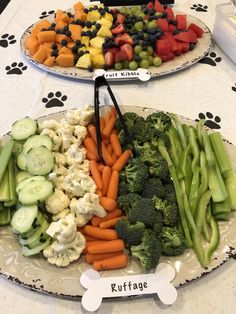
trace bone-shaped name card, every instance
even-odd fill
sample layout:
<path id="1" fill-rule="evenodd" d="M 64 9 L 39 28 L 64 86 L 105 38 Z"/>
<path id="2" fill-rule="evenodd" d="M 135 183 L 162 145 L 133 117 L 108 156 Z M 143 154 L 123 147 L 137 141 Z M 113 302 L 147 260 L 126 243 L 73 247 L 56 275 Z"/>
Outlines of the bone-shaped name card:
<path id="1" fill-rule="evenodd" d="M 150 78 L 150 74 L 149 74 L 147 69 L 139 68 L 136 70 L 131 70 L 111 71 L 106 71 L 102 69 L 99 69 L 95 71 L 93 78 L 95 81 L 95 78 L 99 76 L 103 76 L 108 80 L 123 80 L 138 79 L 141 81 L 148 81 Z"/>
<path id="2" fill-rule="evenodd" d="M 175 271 L 173 267 L 165 263 L 160 263 L 157 267 L 155 273 L 115 277 L 111 277 L 101 278 L 98 272 L 92 269 L 87 270 L 80 276 L 80 282 L 83 287 L 87 289 L 82 297 L 82 304 L 85 309 L 89 311 L 96 311 L 100 307 L 103 298 L 151 294 L 157 294 L 160 300 L 167 305 L 173 304 L 177 298 L 177 291 L 171 282 L 175 276 Z"/>

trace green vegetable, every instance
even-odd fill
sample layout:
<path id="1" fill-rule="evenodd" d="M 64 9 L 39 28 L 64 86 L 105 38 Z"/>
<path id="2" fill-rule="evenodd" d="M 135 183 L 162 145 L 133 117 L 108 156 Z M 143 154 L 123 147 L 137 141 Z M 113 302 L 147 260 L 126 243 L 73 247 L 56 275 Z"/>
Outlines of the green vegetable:
<path id="1" fill-rule="evenodd" d="M 215 156 L 212 150 L 212 149 L 209 136 L 206 130 L 204 129 L 202 129 L 202 136 L 203 144 L 206 156 L 207 163 L 209 167 L 212 167 L 215 163 Z"/>
<path id="2" fill-rule="evenodd" d="M 16 205 L 17 201 L 16 186 L 15 176 L 14 167 L 14 160 L 12 156 L 11 158 L 8 167 L 8 174 L 9 192 L 10 200 L 9 202 L 5 202 L 4 205 L 7 207 L 12 207 L 12 206 Z"/>
<path id="3" fill-rule="evenodd" d="M 153 199 L 155 206 L 156 209 L 161 211 L 163 218 L 163 222 L 164 226 L 167 226 L 172 227 L 176 226 L 178 222 L 178 217 L 179 219 L 177 204 L 175 203 L 170 203 L 164 199 L 164 200 L 159 199 L 161 198 L 155 197 Z"/>
<path id="4" fill-rule="evenodd" d="M 130 224 L 130 222 L 125 219 L 120 219 L 116 224 L 115 228 L 120 238 L 123 239 L 126 244 L 131 245 L 136 245 L 140 244 L 145 231 L 145 227 L 144 223 L 140 222 L 139 221 L 134 224 Z"/>
<path id="5" fill-rule="evenodd" d="M 145 185 L 142 192 L 142 197 L 148 198 L 152 198 L 156 196 L 156 197 L 160 198 L 164 198 L 165 196 L 165 188 L 162 182 L 159 178 L 150 178 L 146 180 Z"/>
<path id="6" fill-rule="evenodd" d="M 126 194 L 118 196 L 117 201 L 117 206 L 123 210 L 127 214 L 128 214 L 132 206 L 133 206 L 137 203 L 136 202 L 141 200 L 141 196 L 139 194 L 133 193 L 128 193 L 130 194 Z"/>
<path id="7" fill-rule="evenodd" d="M 155 112 L 149 115 L 146 120 L 148 124 L 148 127 L 157 131 L 160 133 L 162 133 L 168 130 L 172 125 L 171 119 L 168 115 L 161 111 L 157 112 Z"/>
<path id="8" fill-rule="evenodd" d="M 4 226 L 10 224 L 11 218 L 11 212 L 10 208 L 5 208 L 1 202 L 0 205 L 0 226 Z"/>
<path id="9" fill-rule="evenodd" d="M 10 196 L 9 183 L 8 168 L 7 168 L 5 172 L 5 174 L 1 182 L 0 187 L 0 201 L 10 201 Z"/>
<path id="10" fill-rule="evenodd" d="M 207 265 L 209 265 L 210 264 L 212 255 L 214 251 L 218 248 L 220 240 L 220 234 L 219 227 L 213 216 L 212 216 L 210 220 L 211 232 L 211 239 L 209 244 L 207 248 L 206 247 L 205 256 L 205 260 Z"/>
<path id="11" fill-rule="evenodd" d="M 228 176 L 225 180 L 226 187 L 230 201 L 231 205 L 231 208 L 234 210 L 236 210 L 236 176 L 234 170 L 232 169 Z"/>
<path id="12" fill-rule="evenodd" d="M 212 195 L 210 190 L 207 190 L 207 191 L 203 193 L 202 197 L 201 197 L 196 209 L 195 216 L 196 227 L 198 234 L 200 234 L 202 230 L 203 225 L 203 221 L 204 221 L 206 217 L 206 213 L 207 207 L 210 201 Z"/>
<path id="13" fill-rule="evenodd" d="M 195 171 L 194 171 L 192 180 L 189 195 L 189 204 L 192 215 L 194 216 L 195 210 L 197 205 L 198 197 L 199 186 L 200 176 L 200 168 L 198 167 L 196 167 Z"/>
<path id="14" fill-rule="evenodd" d="M 4 175 L 8 166 L 8 164 L 12 155 L 14 145 L 14 141 L 12 140 L 10 140 L 2 147 L 0 155 L 0 163 L 1 167 L 0 168 L 0 183 L 2 182 Z"/>
<path id="15" fill-rule="evenodd" d="M 192 165 L 192 172 L 194 172 L 196 167 L 199 166 L 200 157 L 198 145 L 196 139 L 195 132 L 193 128 L 194 127 L 189 127 L 189 142 L 193 156 Z"/>
<path id="16" fill-rule="evenodd" d="M 209 187 L 212 193 L 212 198 L 214 202 L 221 202 L 227 199 L 228 195 L 224 181 L 220 172 L 219 168 L 217 164 L 216 163 L 213 167 L 209 167 L 208 171 L 209 181 Z"/>
<path id="17" fill-rule="evenodd" d="M 176 256 L 181 255 L 184 251 L 186 247 L 185 245 L 185 241 L 183 236 L 178 230 L 176 227 L 163 227 L 161 235 L 162 250 L 162 254 L 164 255 L 171 256 Z"/>

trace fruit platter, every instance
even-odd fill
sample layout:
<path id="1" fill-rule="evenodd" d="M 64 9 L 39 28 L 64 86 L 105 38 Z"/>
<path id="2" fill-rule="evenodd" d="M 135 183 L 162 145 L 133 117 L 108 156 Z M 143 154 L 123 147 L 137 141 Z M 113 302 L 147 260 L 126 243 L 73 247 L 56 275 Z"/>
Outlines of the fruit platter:
<path id="1" fill-rule="evenodd" d="M 130 7 L 109 8 L 95 5 L 85 8 L 81 2 L 76 3 L 71 10 L 65 11 L 58 9 L 56 13 L 45 18 L 27 28 L 21 38 L 21 49 L 26 59 L 42 70 L 65 77 L 78 79 L 93 80 L 95 69 L 102 69 L 109 72 L 126 70 L 134 71 L 140 68 L 147 69 L 151 77 L 157 77 L 168 74 L 190 67 L 206 55 L 211 47 L 211 33 L 207 26 L 197 18 L 175 10 L 168 6 L 163 6 L 156 0 L 154 4 L 151 2 L 146 5 Z"/>
<path id="2" fill-rule="evenodd" d="M 82 273 L 89 268 L 95 268 L 103 277 L 120 276 L 152 272 L 160 262 L 166 262 L 173 266 L 177 274 L 173 282 L 176 287 L 201 277 L 220 266 L 236 253 L 236 211 L 236 177 L 234 169 L 236 165 L 236 148 L 221 137 L 220 133 L 209 131 L 201 120 L 197 123 L 186 118 L 148 108 L 129 106 L 121 107 L 122 115 L 128 129 L 132 142 L 128 142 L 115 108 L 103 105 L 99 124 L 102 136 L 102 162 L 98 157 L 96 130 L 93 107 L 86 106 L 82 109 L 69 110 L 48 115 L 35 120 L 29 117 L 24 117 L 14 123 L 9 133 L 2 138 L 0 158 L 1 165 L 0 178 L 0 274 L 18 284 L 34 290 L 62 297 L 80 298 L 84 292 L 79 280 Z"/>

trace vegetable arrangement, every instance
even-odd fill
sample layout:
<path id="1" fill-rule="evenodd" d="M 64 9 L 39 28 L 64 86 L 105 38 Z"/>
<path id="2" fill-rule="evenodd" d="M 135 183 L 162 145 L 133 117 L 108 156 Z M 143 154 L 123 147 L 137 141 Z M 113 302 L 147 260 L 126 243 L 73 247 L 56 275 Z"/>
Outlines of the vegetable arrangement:
<path id="1" fill-rule="evenodd" d="M 95 68 L 102 68 L 106 69 L 113 68 L 117 70 L 126 69 L 135 70 L 139 67 L 146 68 L 153 66 L 159 67 L 162 63 L 174 59 L 182 54 L 194 49 L 199 40 L 203 35 L 204 31 L 197 25 L 193 23 L 188 23 L 187 18 L 185 14 L 174 14 L 171 8 L 162 6 L 158 0 L 155 0 L 154 5 L 152 1 L 146 5 L 136 6 L 129 8 L 125 6 L 120 9 L 111 9 L 101 6 L 91 6 L 86 9 L 80 1 L 73 6 L 73 12 L 69 12 L 57 10 L 55 14 L 55 18 L 51 24 L 46 18 L 35 25 L 25 42 L 25 47 L 29 52 L 35 62 L 51 67 L 55 64 L 61 67 L 71 67 L 75 66 L 81 68 L 91 71 Z"/>

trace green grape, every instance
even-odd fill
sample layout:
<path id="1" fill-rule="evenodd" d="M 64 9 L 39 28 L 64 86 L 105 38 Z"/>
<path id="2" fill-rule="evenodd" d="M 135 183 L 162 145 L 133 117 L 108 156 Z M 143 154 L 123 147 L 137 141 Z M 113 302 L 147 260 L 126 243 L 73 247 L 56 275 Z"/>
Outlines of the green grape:
<path id="1" fill-rule="evenodd" d="M 163 14 L 160 12 L 155 12 L 156 17 L 157 16 L 161 16 Z"/>
<path id="2" fill-rule="evenodd" d="M 138 45 L 134 47 L 134 52 L 135 54 L 139 54 L 142 50 L 142 46 L 140 45 Z"/>
<path id="3" fill-rule="evenodd" d="M 141 68 L 146 68 L 146 70 L 149 66 L 149 61 L 146 59 L 142 59 L 144 60 L 141 60 L 140 64 L 139 64 Z"/>
<path id="4" fill-rule="evenodd" d="M 142 59 L 147 59 L 148 57 L 148 53 L 145 51 L 141 51 L 139 54 L 139 55 L 141 58 Z"/>
<path id="5" fill-rule="evenodd" d="M 127 7 L 123 7 L 118 11 L 123 14 L 129 13 L 128 12 L 128 8 Z"/>
<path id="6" fill-rule="evenodd" d="M 153 63 L 153 57 L 149 55 L 147 59 L 149 62 L 150 67 Z"/>
<path id="7" fill-rule="evenodd" d="M 145 14 L 142 12 L 141 12 L 137 14 L 138 17 L 142 17 L 144 20 Z"/>
<path id="8" fill-rule="evenodd" d="M 129 64 L 129 69 L 132 70 L 136 70 L 138 67 L 138 65 L 136 61 L 131 61 Z"/>
<path id="9" fill-rule="evenodd" d="M 155 28 L 157 26 L 156 21 L 157 20 L 153 20 L 153 21 L 148 22 L 147 27 L 149 29 Z"/>
<path id="10" fill-rule="evenodd" d="M 144 32 L 143 33 L 144 40 L 146 38 L 148 38 L 148 34 Z"/>
<path id="11" fill-rule="evenodd" d="M 121 70 L 122 68 L 122 63 L 120 62 L 118 62 L 114 64 L 114 68 L 117 70 Z"/>
<path id="12" fill-rule="evenodd" d="M 122 60 L 122 68 L 124 69 L 128 69 L 129 65 L 129 61 L 128 60 L 124 60 L 123 62 Z"/>
<path id="13" fill-rule="evenodd" d="M 153 53 L 153 48 L 150 46 L 148 46 L 147 48 L 147 52 L 151 57 Z"/>
<path id="14" fill-rule="evenodd" d="M 143 22 L 141 21 L 139 21 L 135 23 L 134 26 L 135 30 L 140 31 L 142 31 L 143 27 Z"/>
<path id="15" fill-rule="evenodd" d="M 159 67 L 162 63 L 162 61 L 160 57 L 155 57 L 153 60 L 153 65 Z"/>

